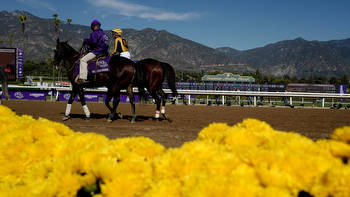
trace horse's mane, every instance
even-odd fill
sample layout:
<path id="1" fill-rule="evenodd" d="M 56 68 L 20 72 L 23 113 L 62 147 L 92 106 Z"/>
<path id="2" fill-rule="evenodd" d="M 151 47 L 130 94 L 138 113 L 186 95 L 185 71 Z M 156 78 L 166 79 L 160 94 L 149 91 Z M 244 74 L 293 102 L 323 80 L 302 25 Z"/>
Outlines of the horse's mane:
<path id="1" fill-rule="evenodd" d="M 80 52 L 77 52 L 74 48 L 69 45 L 67 41 L 65 42 L 60 42 L 61 46 L 62 46 L 67 50 L 67 54 L 68 53 L 76 54 Z"/>

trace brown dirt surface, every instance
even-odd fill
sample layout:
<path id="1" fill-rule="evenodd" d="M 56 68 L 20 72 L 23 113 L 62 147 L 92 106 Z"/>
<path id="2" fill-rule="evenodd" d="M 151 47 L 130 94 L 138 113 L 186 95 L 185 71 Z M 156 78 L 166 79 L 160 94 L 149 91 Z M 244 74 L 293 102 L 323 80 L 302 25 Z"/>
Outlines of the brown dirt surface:
<path id="1" fill-rule="evenodd" d="M 303 108 L 267 107 L 208 106 L 200 105 L 193 106 L 179 105 L 166 105 L 166 112 L 173 121 L 171 123 L 165 120 L 154 121 L 155 105 L 151 104 L 136 104 L 137 122 L 131 125 L 130 120 L 131 108 L 129 103 L 121 103 L 117 110 L 124 117 L 109 123 L 106 121 L 107 113 L 109 112 L 103 103 L 89 103 L 87 104 L 92 114 L 89 121 L 83 120 L 84 114 L 80 103 L 73 103 L 71 114 L 71 119 L 67 121 L 61 121 L 65 111 L 66 102 L 25 101 L 13 100 L 11 101 L 2 101 L 3 105 L 7 106 L 12 109 L 19 115 L 27 114 L 31 115 L 35 118 L 42 117 L 54 121 L 60 122 L 66 125 L 75 131 L 90 132 L 94 132 L 105 135 L 110 138 L 114 138 L 136 136 L 143 136 L 151 138 L 157 142 L 167 147 L 177 147 L 188 141 L 194 140 L 197 136 L 201 129 L 214 122 L 222 122 L 232 125 L 240 122 L 246 118 L 255 118 L 266 122 L 276 129 L 284 131 L 294 131 L 313 139 L 328 138 L 335 128 L 350 125 L 350 111 L 344 109 L 340 110 L 313 108 Z"/>

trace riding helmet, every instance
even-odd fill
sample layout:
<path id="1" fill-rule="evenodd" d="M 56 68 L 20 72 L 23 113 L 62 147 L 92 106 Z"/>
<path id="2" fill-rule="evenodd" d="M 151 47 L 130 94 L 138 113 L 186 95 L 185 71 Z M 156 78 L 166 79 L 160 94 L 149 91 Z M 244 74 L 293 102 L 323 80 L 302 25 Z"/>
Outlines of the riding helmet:
<path id="1" fill-rule="evenodd" d="M 112 32 L 116 33 L 120 35 L 121 35 L 123 31 L 122 30 L 118 28 L 114 28 L 113 30 L 112 28 Z"/>
<path id="2" fill-rule="evenodd" d="M 99 26 L 100 28 L 101 24 L 98 20 L 93 20 L 91 23 L 91 28 L 92 30 L 94 26 Z"/>

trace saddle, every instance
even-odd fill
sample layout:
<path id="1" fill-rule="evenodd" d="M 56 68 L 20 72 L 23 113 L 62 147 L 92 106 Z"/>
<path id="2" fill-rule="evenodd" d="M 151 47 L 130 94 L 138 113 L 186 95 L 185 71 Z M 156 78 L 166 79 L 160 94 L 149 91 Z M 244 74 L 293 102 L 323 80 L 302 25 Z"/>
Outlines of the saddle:
<path id="1" fill-rule="evenodd" d="M 96 57 L 89 61 L 88 62 L 88 68 L 87 66 L 88 72 L 88 77 L 89 79 L 89 75 L 95 74 L 103 72 L 109 72 L 110 70 L 109 61 L 111 57 L 107 54 L 98 54 Z M 75 69 L 75 73 L 76 77 L 79 73 L 80 67 L 80 60 L 76 62 Z"/>
<path id="2" fill-rule="evenodd" d="M 110 55 L 107 53 L 103 53 L 101 54 L 97 54 L 96 57 L 88 61 L 88 65 L 91 61 L 99 61 L 97 60 L 102 59 Z"/>

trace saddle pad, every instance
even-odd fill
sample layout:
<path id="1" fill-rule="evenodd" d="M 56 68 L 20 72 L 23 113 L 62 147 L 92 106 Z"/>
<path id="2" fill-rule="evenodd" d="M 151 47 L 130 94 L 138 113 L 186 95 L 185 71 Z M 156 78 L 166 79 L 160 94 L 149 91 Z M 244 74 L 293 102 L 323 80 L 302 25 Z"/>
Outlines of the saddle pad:
<path id="1" fill-rule="evenodd" d="M 89 61 L 88 64 L 88 75 L 95 74 L 95 73 L 108 72 L 110 71 L 109 61 L 110 61 L 111 56 L 106 56 L 108 57 L 103 57 L 98 59 L 98 61 L 93 61 Z M 80 64 L 80 60 L 76 63 L 75 70 L 75 75 L 77 75 L 79 74 Z M 96 63 L 96 62 L 97 62 L 97 66 Z"/>

